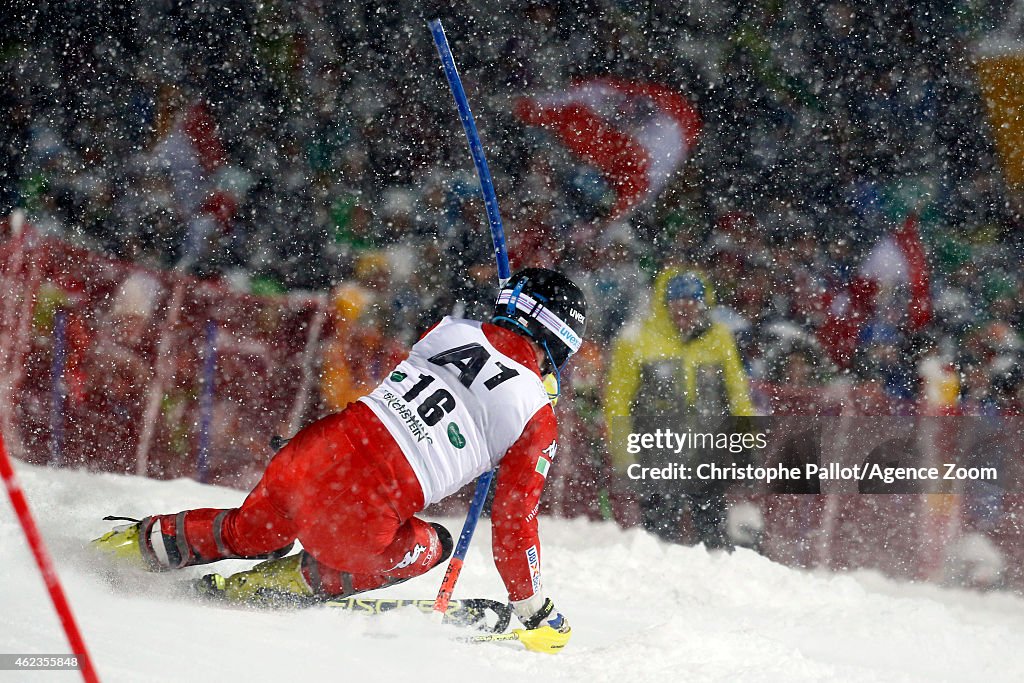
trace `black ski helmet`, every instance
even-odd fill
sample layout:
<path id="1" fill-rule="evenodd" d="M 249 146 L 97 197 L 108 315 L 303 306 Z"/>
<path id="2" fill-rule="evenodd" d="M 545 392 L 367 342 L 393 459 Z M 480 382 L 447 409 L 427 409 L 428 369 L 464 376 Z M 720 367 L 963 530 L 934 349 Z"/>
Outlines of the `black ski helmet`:
<path id="1" fill-rule="evenodd" d="M 577 285 L 559 272 L 542 268 L 527 268 L 514 273 L 501 290 L 494 308 L 493 323 L 529 337 L 547 351 L 549 367 L 541 368 L 546 372 L 554 372 L 560 369 L 572 354 L 578 351 L 582 344 L 586 328 L 586 303 L 583 293 Z"/>

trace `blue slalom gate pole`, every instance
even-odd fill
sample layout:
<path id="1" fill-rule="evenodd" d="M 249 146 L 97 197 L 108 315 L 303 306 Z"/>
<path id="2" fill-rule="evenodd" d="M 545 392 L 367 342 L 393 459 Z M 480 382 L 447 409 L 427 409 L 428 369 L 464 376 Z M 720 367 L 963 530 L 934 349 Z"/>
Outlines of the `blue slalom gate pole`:
<path id="1" fill-rule="evenodd" d="M 48 463 L 50 467 L 59 467 L 63 465 L 63 439 L 66 399 L 67 394 L 65 381 L 66 355 L 66 338 L 67 316 L 66 311 L 58 309 L 54 314 L 53 347 L 51 370 L 50 451 Z"/>
<path id="2" fill-rule="evenodd" d="M 481 475 L 477 481 L 475 489 L 460 536 L 448 565 L 433 608 L 435 613 L 443 617 L 446 611 L 465 560 L 466 555 L 489 491 L 494 474 L 494 469 Z"/>
<path id="3" fill-rule="evenodd" d="M 503 226 L 491 177 L 477 128 L 447 40 L 440 19 L 433 19 L 429 25 L 449 85 L 455 101 L 476 169 L 488 217 L 497 265 L 499 288 L 507 282 L 511 275 Z M 442 616 L 446 611 L 489 491 L 494 474 L 492 469 L 480 476 L 461 532 L 441 585 L 433 608 L 435 613 Z"/>
<path id="4" fill-rule="evenodd" d="M 205 334 L 202 381 L 202 391 L 200 397 L 200 421 L 198 439 L 197 470 L 197 477 L 200 482 L 205 482 L 208 474 L 210 449 L 216 362 L 216 345 L 217 327 L 213 321 L 208 321 L 205 327 Z"/>
<path id="5" fill-rule="evenodd" d="M 440 20 L 436 19 L 429 22 L 430 29 L 458 110 L 476 169 L 490 227 L 498 271 L 499 287 L 503 286 L 511 275 L 503 226 L 491 177 L 478 131 L 460 78 Z"/>

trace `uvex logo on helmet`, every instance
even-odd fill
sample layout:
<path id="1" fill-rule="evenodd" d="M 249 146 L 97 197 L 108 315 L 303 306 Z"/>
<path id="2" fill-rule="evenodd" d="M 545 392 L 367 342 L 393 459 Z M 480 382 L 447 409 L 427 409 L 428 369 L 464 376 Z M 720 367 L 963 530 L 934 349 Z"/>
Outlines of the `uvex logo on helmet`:
<path id="1" fill-rule="evenodd" d="M 568 346 L 574 350 L 579 348 L 583 341 L 567 327 L 563 326 L 559 331 L 559 336 L 563 338 Z"/>

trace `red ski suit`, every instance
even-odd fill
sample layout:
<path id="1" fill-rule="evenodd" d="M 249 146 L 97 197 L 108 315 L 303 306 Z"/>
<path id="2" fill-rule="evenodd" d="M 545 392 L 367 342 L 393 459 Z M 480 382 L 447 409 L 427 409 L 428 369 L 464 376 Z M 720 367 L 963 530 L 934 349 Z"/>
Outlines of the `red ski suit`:
<path id="1" fill-rule="evenodd" d="M 262 478 L 237 510 L 204 509 L 160 517 L 164 532 L 174 534 L 174 525 L 184 524 L 189 554 L 198 561 L 261 555 L 283 547 L 297 539 L 316 560 L 306 574 L 314 589 L 337 596 L 368 590 L 423 573 L 439 562 L 441 550 L 436 529 L 413 515 L 424 508 L 424 492 L 417 475 L 397 441 L 369 406 L 359 401 L 304 428 L 273 457 Z M 546 474 L 556 450 L 557 428 L 552 406 L 546 402 L 534 413 L 510 448 L 500 458 L 492 509 L 493 557 L 511 600 L 524 600 L 540 590 L 537 509 Z M 480 328 L 492 348 L 540 376 L 533 346 L 523 336 L 486 323 Z"/>

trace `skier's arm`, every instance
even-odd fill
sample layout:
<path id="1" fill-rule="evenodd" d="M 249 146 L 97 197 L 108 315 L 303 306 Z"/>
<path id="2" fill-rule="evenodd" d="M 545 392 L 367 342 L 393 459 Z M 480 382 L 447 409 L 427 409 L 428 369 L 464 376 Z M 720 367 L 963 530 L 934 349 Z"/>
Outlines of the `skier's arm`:
<path id="1" fill-rule="evenodd" d="M 530 650 L 552 653 L 560 651 L 567 643 L 571 635 L 571 629 L 567 620 L 543 594 L 540 576 L 540 561 L 541 551 L 538 534 L 537 515 L 540 495 L 557 449 L 557 425 L 551 405 L 545 405 L 531 419 L 521 436 L 505 455 L 498 470 L 496 491 L 492 509 L 492 541 L 495 564 L 506 585 L 515 613 L 526 629 L 516 629 L 519 640 Z"/>
<path id="2" fill-rule="evenodd" d="M 557 446 L 557 425 L 551 405 L 544 405 L 530 420 L 520 437 L 505 454 L 498 469 L 496 490 L 491 513 L 494 562 L 508 590 L 510 600 L 517 601 L 529 598 L 540 591 L 540 547 L 537 517 L 540 496 Z"/>

